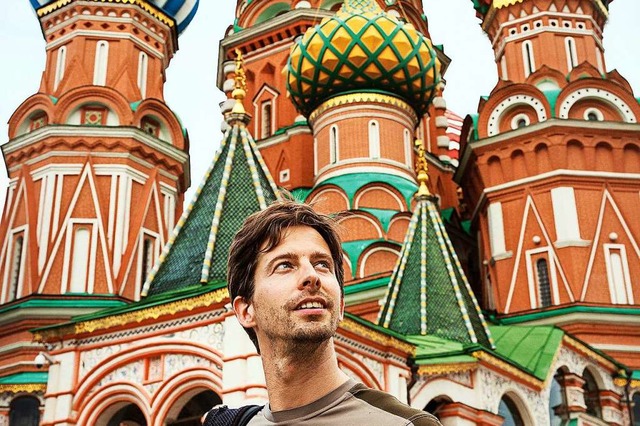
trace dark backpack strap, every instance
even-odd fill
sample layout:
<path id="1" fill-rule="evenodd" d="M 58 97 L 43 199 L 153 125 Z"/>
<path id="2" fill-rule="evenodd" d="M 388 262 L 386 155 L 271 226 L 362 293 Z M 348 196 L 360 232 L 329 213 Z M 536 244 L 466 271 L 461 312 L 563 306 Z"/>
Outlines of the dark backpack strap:
<path id="1" fill-rule="evenodd" d="M 246 426 L 257 413 L 262 410 L 263 406 L 261 405 L 248 405 L 239 408 L 237 413 L 234 419 L 233 426 Z"/>
<path id="2" fill-rule="evenodd" d="M 205 414 L 203 426 L 246 426 L 252 418 L 264 407 L 260 405 L 249 405 L 238 408 L 228 408 L 225 404 L 212 409 Z"/>

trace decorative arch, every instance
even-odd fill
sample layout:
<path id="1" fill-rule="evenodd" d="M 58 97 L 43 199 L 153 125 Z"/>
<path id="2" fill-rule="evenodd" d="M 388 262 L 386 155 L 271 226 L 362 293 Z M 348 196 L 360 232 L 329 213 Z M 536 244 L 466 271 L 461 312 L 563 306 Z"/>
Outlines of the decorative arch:
<path id="1" fill-rule="evenodd" d="M 147 424 L 150 424 L 150 417 L 151 409 L 149 403 L 149 395 L 141 384 L 121 383 L 116 382 L 103 387 L 94 389 L 91 398 L 83 398 L 84 405 L 78 407 L 78 415 L 77 424 L 89 425 L 104 424 L 109 417 L 114 415 L 118 410 L 129 404 L 136 405 L 142 412 L 145 417 Z"/>
<path id="2" fill-rule="evenodd" d="M 512 180 L 519 179 L 526 177 L 528 174 L 525 160 L 524 156 L 524 152 L 520 149 L 515 149 L 511 154 Z"/>
<path id="3" fill-rule="evenodd" d="M 379 183 L 365 186 L 358 191 L 354 198 L 354 209 L 367 208 L 375 208 L 402 211 L 407 211 L 403 201 L 403 196 L 394 188 L 389 185 Z"/>
<path id="4" fill-rule="evenodd" d="M 342 370 L 346 370 L 356 376 L 364 384 L 373 389 L 383 390 L 384 389 L 382 385 L 375 375 L 367 365 L 356 357 L 348 350 L 344 348 L 338 343 L 336 346 L 336 351 L 339 365 Z"/>
<path id="5" fill-rule="evenodd" d="M 380 223 L 373 215 L 362 211 L 356 211 L 342 219 L 339 222 L 344 228 L 348 229 L 348 234 L 343 241 L 367 240 L 374 239 L 380 239 L 384 238 L 384 232 Z"/>
<path id="6" fill-rule="evenodd" d="M 640 146 L 630 143 L 624 146 L 623 151 L 624 171 L 627 173 L 640 173 Z"/>
<path id="7" fill-rule="evenodd" d="M 567 149 L 567 168 L 577 170 L 584 170 L 586 165 L 585 160 L 584 145 L 580 142 L 576 140 L 570 140 L 566 143 Z"/>
<path id="8" fill-rule="evenodd" d="M 358 270 L 356 276 L 361 277 L 370 276 L 383 273 L 386 273 L 393 270 L 397 263 L 400 253 L 400 248 L 387 243 L 376 243 L 366 248 L 360 255 L 358 262 Z"/>
<path id="9" fill-rule="evenodd" d="M 39 93 L 31 96 L 24 101 L 14 112 L 10 118 L 8 132 L 10 140 L 23 133 L 20 130 L 28 119 L 37 111 L 43 111 L 47 116 L 48 123 L 51 123 L 53 119 L 54 111 L 56 107 L 50 97 L 44 94 Z"/>
<path id="10" fill-rule="evenodd" d="M 218 403 L 222 403 L 222 378 L 205 369 L 192 369 L 178 374 L 163 382 L 161 386 L 154 394 L 150 405 L 153 413 L 156 415 L 154 426 L 160 426 L 165 425 L 168 418 L 177 418 L 185 403 L 203 391 L 212 391 L 218 398 Z"/>
<path id="11" fill-rule="evenodd" d="M 546 121 L 548 117 L 547 113 L 547 109 L 544 102 L 539 98 L 528 94 L 520 94 L 510 96 L 500 102 L 493 110 L 489 116 L 487 124 L 487 136 L 493 136 L 499 134 L 500 130 L 500 123 L 503 122 L 504 116 L 510 109 L 520 106 L 529 106 L 534 112 L 538 122 Z"/>
<path id="12" fill-rule="evenodd" d="M 595 147 L 595 169 L 601 171 L 611 171 L 615 170 L 614 163 L 613 152 L 613 148 L 610 143 L 604 142 L 598 142 Z"/>
<path id="13" fill-rule="evenodd" d="M 551 158 L 549 152 L 548 146 L 545 142 L 541 142 L 535 146 L 534 150 L 535 154 L 537 169 L 537 173 L 539 174 L 550 171 L 553 169 L 551 162 Z"/>
<path id="14" fill-rule="evenodd" d="M 330 186 L 325 186 L 320 188 L 307 199 L 307 202 L 313 204 L 315 209 L 320 212 L 324 212 L 326 213 L 340 211 L 345 211 L 350 209 L 350 203 L 348 197 L 341 188 L 332 185 Z"/>
<path id="15" fill-rule="evenodd" d="M 562 96 L 557 108 L 558 117 L 562 119 L 569 119 L 571 115 L 571 111 L 575 104 L 586 99 L 596 99 L 606 103 L 614 107 L 620 114 L 623 121 L 629 123 L 637 123 L 636 115 L 630 106 L 623 98 L 623 97 L 608 90 L 593 86 L 587 87 L 580 87 L 570 86 L 570 91 Z"/>
<path id="16" fill-rule="evenodd" d="M 400 243 L 404 242 L 409 224 L 411 219 L 411 214 L 408 212 L 404 212 L 398 214 L 393 217 L 389 224 L 387 232 L 387 239 Z"/>
<path id="17" fill-rule="evenodd" d="M 517 391 L 513 390 L 510 390 L 505 392 L 498 403 L 499 404 L 496 410 L 498 414 L 504 417 L 505 411 L 505 407 L 510 414 L 519 416 L 521 422 L 510 423 L 508 424 L 525 425 L 529 425 L 536 424 L 525 402 L 526 398 L 521 397 Z"/>
<path id="18" fill-rule="evenodd" d="M 491 156 L 488 160 L 487 164 L 489 173 L 489 180 L 491 185 L 493 186 L 503 182 L 504 180 L 504 176 L 502 167 L 501 160 L 498 156 Z"/>
<path id="19" fill-rule="evenodd" d="M 135 125 L 142 126 L 142 121 L 145 116 L 156 117 L 160 122 L 161 129 L 160 134 L 160 139 L 167 141 L 177 148 L 184 151 L 188 149 L 186 138 L 184 135 L 182 126 L 175 113 L 168 108 L 164 103 L 157 99 L 153 98 L 149 98 L 141 102 L 137 107 L 135 114 L 133 118 Z M 166 140 L 161 136 L 166 136 Z"/>
<path id="20" fill-rule="evenodd" d="M 120 125 L 133 125 L 133 113 L 127 100 L 117 91 L 109 87 L 83 86 L 74 89 L 66 93 L 61 97 L 56 105 L 53 122 L 62 124 L 67 122 L 70 114 L 81 105 L 88 104 L 102 104 L 114 111 L 118 118 Z"/>
<path id="21" fill-rule="evenodd" d="M 266 21 L 288 11 L 292 9 L 290 3 L 280 2 L 278 3 L 272 4 L 266 8 L 258 15 L 253 24 L 256 25 Z"/>

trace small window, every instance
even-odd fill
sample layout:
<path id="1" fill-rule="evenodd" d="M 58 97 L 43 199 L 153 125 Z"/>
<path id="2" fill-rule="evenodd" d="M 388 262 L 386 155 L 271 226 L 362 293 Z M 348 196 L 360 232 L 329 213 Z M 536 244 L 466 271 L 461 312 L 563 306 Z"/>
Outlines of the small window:
<path id="1" fill-rule="evenodd" d="M 81 111 L 81 124 L 89 126 L 102 126 L 106 125 L 108 110 L 104 107 L 83 107 Z"/>
<path id="2" fill-rule="evenodd" d="M 271 101 L 266 101 L 261 104 L 261 138 L 269 138 L 272 134 L 272 105 Z"/>
<path id="3" fill-rule="evenodd" d="M 511 28 L 509 31 L 509 35 L 515 35 L 517 33 L 517 29 L 515 28 Z"/>
<path id="4" fill-rule="evenodd" d="M 335 164 L 338 160 L 339 139 L 338 126 L 332 126 L 330 130 L 330 147 L 329 145 L 330 153 L 330 164 Z"/>
<path id="5" fill-rule="evenodd" d="M 413 164 L 412 157 L 413 150 L 413 146 L 411 138 L 411 133 L 408 129 L 404 129 L 403 133 L 404 141 L 404 145 L 405 163 L 407 166 L 411 168 Z"/>
<path id="6" fill-rule="evenodd" d="M 141 123 L 141 127 L 144 132 L 149 134 L 155 137 L 159 137 L 160 129 L 160 123 L 152 118 L 146 116 L 142 118 Z"/>
<path id="7" fill-rule="evenodd" d="M 557 27 L 558 25 L 558 21 L 554 19 L 550 19 L 549 21 L 549 25 L 552 27 Z"/>
<path id="8" fill-rule="evenodd" d="M 511 124 L 511 128 L 514 130 L 528 126 L 530 124 L 530 120 L 528 116 L 524 113 L 520 113 L 513 117 L 510 124 Z"/>
<path id="9" fill-rule="evenodd" d="M 30 126 L 29 124 L 30 131 L 32 131 L 45 126 L 49 123 L 48 122 L 47 115 L 44 113 L 40 113 L 30 119 Z"/>
<path id="10" fill-rule="evenodd" d="M 39 402 L 36 398 L 24 396 L 26 397 L 19 397 L 15 399 L 10 403 L 9 418 L 9 425 L 12 426 L 16 425 L 19 426 L 38 426 L 40 423 L 40 406 Z"/>
<path id="11" fill-rule="evenodd" d="M 66 50 L 67 50 L 66 46 L 63 46 L 58 49 L 57 55 L 54 82 L 54 91 L 57 90 L 59 84 L 64 77 L 66 65 Z"/>
<path id="12" fill-rule="evenodd" d="M 109 43 L 106 41 L 98 41 L 96 48 L 94 67 L 94 75 L 93 84 L 96 85 L 102 86 L 106 85 L 106 80 L 108 64 L 108 59 Z"/>
<path id="13" fill-rule="evenodd" d="M 70 279 L 69 292 L 74 293 L 86 293 L 88 286 L 90 252 L 91 236 L 91 231 L 88 227 L 80 226 L 75 229 L 74 233 L 71 263 L 71 275 Z"/>
<path id="14" fill-rule="evenodd" d="M 571 22 L 569 21 L 563 21 L 563 23 L 562 23 L 564 28 L 571 28 Z"/>
<path id="15" fill-rule="evenodd" d="M 279 179 L 280 183 L 284 183 L 289 181 L 290 179 L 290 169 L 284 169 L 279 172 Z"/>
<path id="16" fill-rule="evenodd" d="M 571 37 L 565 37 L 565 47 L 566 55 L 567 59 L 568 71 L 570 71 L 578 65 L 578 61 L 576 45 L 575 40 Z"/>
<path id="17" fill-rule="evenodd" d="M 535 71 L 535 63 L 532 42 L 528 40 L 524 41 L 522 46 L 524 63 L 525 78 L 527 77 Z"/>
<path id="18" fill-rule="evenodd" d="M 142 98 L 146 98 L 146 92 L 148 69 L 148 55 L 144 52 L 140 52 L 139 56 L 138 73 L 138 77 L 137 82 Z"/>
<path id="19" fill-rule="evenodd" d="M 524 422 L 515 402 L 510 398 L 508 396 L 504 396 L 500 401 L 498 413 L 504 420 L 502 424 L 504 426 L 524 426 Z"/>
<path id="20" fill-rule="evenodd" d="M 548 263 L 546 258 L 541 258 L 536 261 L 536 275 L 538 287 L 539 297 L 539 307 L 547 307 L 552 305 L 551 286 L 550 287 L 549 270 Z"/>
<path id="21" fill-rule="evenodd" d="M 604 116 L 601 111 L 595 108 L 589 108 L 585 111 L 584 115 L 584 119 L 588 121 L 602 121 L 604 120 Z"/>
<path id="22" fill-rule="evenodd" d="M 375 159 L 380 159 L 380 134 L 379 125 L 377 121 L 369 121 L 369 154 L 370 158 Z"/>

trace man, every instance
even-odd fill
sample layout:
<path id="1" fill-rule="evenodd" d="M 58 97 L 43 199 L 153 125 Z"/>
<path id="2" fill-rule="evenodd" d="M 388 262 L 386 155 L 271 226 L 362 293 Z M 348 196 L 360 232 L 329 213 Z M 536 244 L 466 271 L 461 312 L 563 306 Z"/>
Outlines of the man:
<path id="1" fill-rule="evenodd" d="M 370 389 L 351 379 L 339 368 L 334 345 L 333 336 L 344 313 L 342 249 L 334 220 L 328 216 L 317 213 L 310 206 L 292 201 L 281 201 L 249 217 L 235 237 L 230 250 L 228 269 L 228 285 L 234 311 L 240 323 L 246 330 L 261 356 L 265 374 L 269 403 L 250 421 L 248 425 L 293 425 L 302 424 L 325 425 L 439 425 L 438 420 L 428 413 L 409 407 L 386 393 Z"/>

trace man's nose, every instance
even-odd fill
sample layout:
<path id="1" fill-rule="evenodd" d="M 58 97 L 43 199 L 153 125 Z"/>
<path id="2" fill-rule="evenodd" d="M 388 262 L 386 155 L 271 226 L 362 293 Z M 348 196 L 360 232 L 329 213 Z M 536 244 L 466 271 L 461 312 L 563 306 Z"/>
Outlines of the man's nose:
<path id="1" fill-rule="evenodd" d="M 303 262 L 303 265 L 301 269 L 302 275 L 301 283 L 301 287 L 310 287 L 317 290 L 320 286 L 320 278 L 318 273 L 313 264 L 309 262 Z"/>

